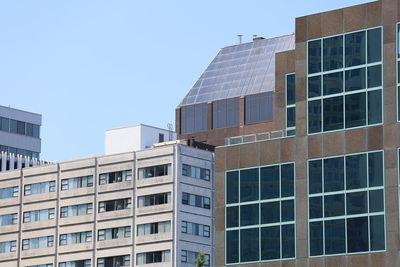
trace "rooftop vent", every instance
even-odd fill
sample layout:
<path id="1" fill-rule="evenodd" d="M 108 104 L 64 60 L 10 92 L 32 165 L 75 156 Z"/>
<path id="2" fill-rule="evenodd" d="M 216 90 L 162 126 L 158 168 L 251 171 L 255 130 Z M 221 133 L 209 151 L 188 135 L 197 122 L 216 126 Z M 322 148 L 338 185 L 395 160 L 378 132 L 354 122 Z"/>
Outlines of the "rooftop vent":
<path id="1" fill-rule="evenodd" d="M 262 37 L 258 37 L 257 35 L 253 35 L 253 42 L 256 41 L 264 40 L 266 38 Z"/>

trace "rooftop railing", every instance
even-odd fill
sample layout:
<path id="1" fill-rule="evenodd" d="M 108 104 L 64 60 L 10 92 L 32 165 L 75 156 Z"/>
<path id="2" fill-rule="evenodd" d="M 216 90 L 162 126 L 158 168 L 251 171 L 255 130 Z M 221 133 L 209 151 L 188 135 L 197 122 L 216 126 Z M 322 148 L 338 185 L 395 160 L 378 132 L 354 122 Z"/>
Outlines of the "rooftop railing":
<path id="1" fill-rule="evenodd" d="M 260 141 L 271 140 L 289 137 L 295 135 L 296 131 L 295 129 L 290 129 L 286 130 L 281 130 L 266 132 L 253 134 L 238 136 L 225 138 L 225 146 L 235 145 L 239 144 L 255 142 Z"/>

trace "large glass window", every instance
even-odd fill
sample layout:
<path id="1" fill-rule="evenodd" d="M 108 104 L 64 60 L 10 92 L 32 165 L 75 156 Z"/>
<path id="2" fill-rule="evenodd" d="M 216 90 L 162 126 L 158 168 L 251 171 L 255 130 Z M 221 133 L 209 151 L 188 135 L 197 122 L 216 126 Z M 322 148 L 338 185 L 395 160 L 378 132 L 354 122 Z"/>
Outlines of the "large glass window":
<path id="1" fill-rule="evenodd" d="M 18 218 L 17 213 L 12 213 L 14 214 L 10 214 L 0 215 L 0 226 L 2 226 L 16 224 L 18 223 Z"/>
<path id="2" fill-rule="evenodd" d="M 61 190 L 68 190 L 72 189 L 89 187 L 93 187 L 93 177 L 91 174 L 90 176 L 86 176 L 71 178 L 61 180 Z"/>
<path id="3" fill-rule="evenodd" d="M 116 267 L 131 266 L 130 263 L 130 255 L 125 255 L 121 256 L 115 256 L 111 257 L 99 258 L 97 260 L 97 267 Z"/>
<path id="4" fill-rule="evenodd" d="M 66 245 L 84 243 L 93 241 L 92 240 L 92 231 L 88 231 L 84 232 L 80 232 L 65 234 L 61 234 L 60 237 L 59 244 L 62 245 Z"/>
<path id="5" fill-rule="evenodd" d="M 206 237 L 210 237 L 210 226 L 186 221 L 182 221 L 181 228 L 182 233 L 184 233 L 192 235 L 202 236 Z"/>
<path id="6" fill-rule="evenodd" d="M 210 170 L 205 168 L 198 167 L 186 164 L 182 164 L 182 175 L 194 178 L 210 181 Z"/>
<path id="7" fill-rule="evenodd" d="M 0 117 L 0 130 L 28 136 L 39 138 L 40 136 L 40 126 L 35 124 L 24 122 L 2 117 Z"/>
<path id="8" fill-rule="evenodd" d="M 22 240 L 22 250 L 28 250 L 42 248 L 53 247 L 54 243 L 54 236 L 43 236 L 45 237 L 41 237 L 26 239 Z"/>
<path id="9" fill-rule="evenodd" d="M 113 183 L 117 183 L 121 182 L 128 181 L 132 180 L 132 170 L 123 170 L 125 171 L 120 171 L 107 173 L 103 173 L 99 175 L 99 183 L 100 185 Z"/>
<path id="10" fill-rule="evenodd" d="M 181 129 L 180 130 L 182 134 L 195 132 L 207 130 L 208 126 L 207 102 L 198 104 L 186 106 L 181 107 L 180 114 Z"/>
<path id="11" fill-rule="evenodd" d="M 78 260 L 65 262 L 61 262 L 59 263 L 59 267 L 91 267 L 91 260 L 89 259 L 85 260 Z"/>
<path id="12" fill-rule="evenodd" d="M 308 41 L 308 133 L 310 134 L 373 125 L 382 123 L 382 28 L 380 27 L 311 41 Z"/>
<path id="13" fill-rule="evenodd" d="M 210 209 L 210 198 L 208 197 L 183 192 L 182 195 L 182 204 L 198 207 L 206 209 Z"/>
<path id="14" fill-rule="evenodd" d="M 23 222 L 26 223 L 38 221 L 54 219 L 55 215 L 55 209 L 53 208 L 49 208 L 51 209 L 45 209 L 29 211 L 23 213 Z"/>
<path id="15" fill-rule="evenodd" d="M 249 124 L 254 123 L 265 121 L 271 121 L 273 118 L 273 96 L 272 92 L 267 92 L 265 93 L 250 95 L 245 96 L 245 124 Z"/>
<path id="16" fill-rule="evenodd" d="M 120 199 L 105 201 L 100 201 L 99 204 L 99 209 L 98 209 L 100 213 L 102 212 L 106 212 L 120 210 L 127 209 L 131 208 L 131 198 L 123 198 L 125 199 Z"/>
<path id="17" fill-rule="evenodd" d="M 164 221 L 160 222 L 156 222 L 152 223 L 140 224 L 137 226 L 137 235 L 139 236 L 155 234 L 162 233 L 171 232 L 171 222 L 169 221 Z"/>
<path id="18" fill-rule="evenodd" d="M 296 123 L 296 110 L 295 89 L 295 74 L 293 73 L 291 74 L 287 74 L 286 77 L 286 127 L 287 135 L 295 135 Z"/>
<path id="19" fill-rule="evenodd" d="M 196 264 L 196 258 L 198 257 L 199 253 L 197 252 L 182 250 L 181 253 L 181 262 L 192 264 Z M 210 266 L 210 256 L 209 254 L 205 254 L 204 257 L 205 263 L 204 261 L 204 266 Z"/>
<path id="20" fill-rule="evenodd" d="M 136 254 L 136 263 L 137 265 L 146 264 L 156 263 L 165 262 L 169 262 L 170 260 L 170 250 L 165 250 L 161 251 L 156 251 L 141 253 Z"/>
<path id="21" fill-rule="evenodd" d="M 226 254 L 225 258 L 226 264 L 243 263 L 295 258 L 295 209 L 294 196 L 295 180 L 294 163 L 284 163 L 275 165 L 231 171 L 226 172 L 226 230 Z"/>
<path id="22" fill-rule="evenodd" d="M 17 186 L 13 187 L 3 188 L 0 188 L 0 199 L 4 199 L 9 198 L 18 197 L 19 191 L 19 187 Z"/>
<path id="23" fill-rule="evenodd" d="M 146 167 L 140 168 L 138 170 L 138 178 L 141 179 L 146 178 L 150 178 L 162 176 L 167 176 L 165 175 L 171 174 L 171 164 L 162 164 L 164 165 L 159 165 Z"/>
<path id="24" fill-rule="evenodd" d="M 55 191 L 55 181 L 48 181 L 50 182 L 45 182 L 30 184 L 24 186 L 24 195 L 26 196 L 34 194 L 40 194 L 44 193 L 53 192 Z"/>
<path id="25" fill-rule="evenodd" d="M 166 204 L 171 203 L 171 192 L 166 192 L 164 193 L 154 194 L 150 195 L 140 196 L 138 198 L 138 208 L 143 207 L 158 205 Z"/>
<path id="26" fill-rule="evenodd" d="M 213 114 L 212 119 L 213 125 L 213 129 L 220 128 L 235 126 L 239 126 L 239 98 L 231 98 L 227 99 L 219 100 L 213 102 L 212 105 Z"/>
<path id="27" fill-rule="evenodd" d="M 127 226 L 123 227 L 119 227 L 104 229 L 98 230 L 98 241 L 115 239 L 126 238 L 130 237 L 131 235 L 131 226 Z"/>
<path id="28" fill-rule="evenodd" d="M 84 204 L 68 206 L 61 207 L 60 212 L 60 217 L 62 218 L 74 216 L 79 216 L 83 215 L 92 214 L 92 207 L 93 207 L 92 203 L 88 203 Z"/>
<path id="29" fill-rule="evenodd" d="M 385 251 L 385 236 L 384 225 L 385 215 L 384 210 L 383 151 L 355 154 L 343 156 L 309 160 L 308 165 L 309 211 L 309 256 L 315 256 L 378 251 Z"/>
<path id="30" fill-rule="evenodd" d="M 16 250 L 16 241 L 6 241 L 4 242 L 0 242 L 0 253 L 4 253 L 15 252 Z"/>

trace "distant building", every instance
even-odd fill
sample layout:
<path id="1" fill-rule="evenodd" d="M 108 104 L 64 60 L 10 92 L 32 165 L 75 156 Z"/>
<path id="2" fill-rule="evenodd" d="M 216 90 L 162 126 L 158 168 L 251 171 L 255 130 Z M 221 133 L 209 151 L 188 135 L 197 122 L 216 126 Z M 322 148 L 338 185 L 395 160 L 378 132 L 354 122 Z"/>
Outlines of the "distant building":
<path id="1" fill-rule="evenodd" d="M 111 154 L 127 152 L 142 150 L 151 147 L 153 144 L 158 143 L 176 140 L 176 133 L 171 130 L 168 130 L 146 125 L 142 124 L 122 127 L 106 130 L 105 135 L 105 155 Z"/>
<path id="2" fill-rule="evenodd" d="M 106 131 L 107 149 L 126 149 L 122 141 L 127 140 L 127 148 L 130 152 L 77 159 L 25 169 L 0 173 L 0 266 L 88 267 L 147 266 L 194 266 L 194 261 L 199 252 L 204 252 L 206 256 L 206 266 L 214 266 L 214 215 L 213 211 L 214 187 L 214 152 L 188 146 L 192 143 L 188 141 L 170 141 L 156 144 L 149 148 L 131 151 L 139 147 L 138 141 L 145 146 L 149 146 L 148 140 L 145 136 L 148 130 L 153 133 L 148 138 L 158 141 L 167 141 L 169 132 L 143 125 Z M 113 133 L 119 137 L 119 146 L 113 146 Z M 141 137 L 131 133 L 135 130 L 146 133 Z M 163 140 L 160 134 L 165 134 Z"/>
<path id="3" fill-rule="evenodd" d="M 44 162 L 40 161 L 41 144 L 40 131 L 42 115 L 25 111 L 3 106 L 0 106 L 0 171 L 22 168 L 43 164 Z"/>

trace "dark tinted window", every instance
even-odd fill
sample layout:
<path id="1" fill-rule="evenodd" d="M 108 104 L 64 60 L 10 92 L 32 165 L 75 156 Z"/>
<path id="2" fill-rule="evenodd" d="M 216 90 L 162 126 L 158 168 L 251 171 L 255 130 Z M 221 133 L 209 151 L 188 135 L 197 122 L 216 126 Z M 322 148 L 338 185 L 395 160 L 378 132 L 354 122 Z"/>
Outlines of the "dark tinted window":
<path id="1" fill-rule="evenodd" d="M 239 175 L 238 171 L 235 171 L 231 172 L 227 172 L 226 176 L 227 182 L 227 191 L 226 195 L 227 197 L 226 202 L 227 204 L 240 202 L 239 201 Z"/>
<path id="2" fill-rule="evenodd" d="M 326 192 L 339 191 L 344 189 L 344 158 L 342 157 L 337 157 L 339 158 L 334 158 L 324 159 L 324 191 Z"/>
<path id="3" fill-rule="evenodd" d="M 280 226 L 273 226 L 271 227 L 265 227 L 261 228 L 261 260 L 279 259 L 280 257 Z"/>
<path id="4" fill-rule="evenodd" d="M 342 129 L 343 127 L 343 97 L 339 96 L 340 97 L 335 97 L 324 99 L 323 110 L 323 127 L 324 131 L 329 131 L 333 130 Z"/>
<path id="5" fill-rule="evenodd" d="M 233 230 L 235 231 L 227 231 L 226 234 L 226 246 L 227 244 L 226 251 L 226 263 L 235 263 L 239 261 L 239 231 L 237 230 Z"/>
<path id="6" fill-rule="evenodd" d="M 268 92 L 254 95 L 249 95 L 245 97 L 245 123 L 248 124 L 265 121 L 269 121 L 273 119 L 273 109 L 272 92 Z"/>
<path id="7" fill-rule="evenodd" d="M 213 113 L 212 122 L 213 120 L 213 128 L 221 128 L 234 126 L 238 126 L 239 124 L 239 98 L 233 98 L 229 99 L 219 100 L 212 103 Z"/>
<path id="8" fill-rule="evenodd" d="M 317 97 L 317 96 L 321 96 L 321 76 L 314 76 L 308 78 L 308 98 Z"/>
<path id="9" fill-rule="evenodd" d="M 286 77 L 286 104 L 289 105 L 295 104 L 295 74 L 288 74 Z"/>
<path id="10" fill-rule="evenodd" d="M 321 40 L 315 40 L 317 41 L 312 41 L 308 43 L 308 72 L 309 74 L 316 73 L 321 71 Z"/>
<path id="11" fill-rule="evenodd" d="M 366 88 L 366 83 L 365 68 L 358 68 L 360 69 L 355 69 L 349 70 L 345 72 L 345 91 L 350 91 L 364 89 Z"/>
<path id="12" fill-rule="evenodd" d="M 249 229 L 241 230 L 240 233 L 240 258 L 242 262 L 252 261 L 256 261 L 259 260 L 259 228 L 254 228 L 256 229 Z"/>
<path id="13" fill-rule="evenodd" d="M 335 73 L 327 74 L 323 76 L 323 91 L 324 95 L 327 95 L 341 93 L 343 90 L 343 72 L 337 72 Z"/>
<path id="14" fill-rule="evenodd" d="M 326 71 L 337 69 L 343 67 L 343 36 L 335 36 L 337 37 L 332 37 L 324 39 L 323 42 L 323 66 L 324 64 L 323 70 Z"/>
<path id="15" fill-rule="evenodd" d="M 240 173 L 240 201 L 243 202 L 257 200 L 259 199 L 259 171 L 258 167 L 253 169 L 241 170 Z"/>
<path id="16" fill-rule="evenodd" d="M 358 32 L 345 35 L 345 55 L 346 67 L 357 66 L 355 65 L 365 64 L 366 52 L 365 31 L 360 31 L 362 32 Z"/>
<path id="17" fill-rule="evenodd" d="M 308 102 L 308 129 L 309 133 L 313 133 L 320 132 L 322 127 L 321 108 L 321 100 L 317 100 L 313 101 Z"/>
<path id="18" fill-rule="evenodd" d="M 279 172 L 279 166 L 268 166 L 270 167 L 265 167 L 260 169 L 260 173 L 261 195 L 261 199 L 267 199 L 278 198 L 279 196 L 280 189 L 279 178 L 280 173 Z"/>
<path id="19" fill-rule="evenodd" d="M 345 127 L 348 128 L 366 125 L 366 94 L 364 93 L 359 93 L 355 94 L 345 95 Z"/>
<path id="20" fill-rule="evenodd" d="M 381 61 L 382 47 L 381 28 L 378 28 L 374 29 L 368 30 L 367 36 L 368 44 L 367 43 L 368 50 L 368 54 L 367 52 L 368 58 L 368 63 L 378 62 Z"/>
<path id="21" fill-rule="evenodd" d="M 346 252 L 345 247 L 346 247 L 345 240 L 345 222 L 344 218 L 339 220 L 335 220 L 325 221 L 325 254 L 337 254 L 344 253 Z"/>
<path id="22" fill-rule="evenodd" d="M 207 130 L 207 103 L 203 103 L 199 104 L 181 107 L 181 133 L 188 133 L 200 131 Z"/>

